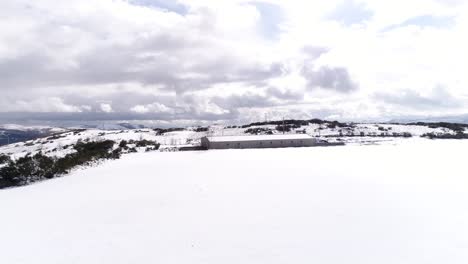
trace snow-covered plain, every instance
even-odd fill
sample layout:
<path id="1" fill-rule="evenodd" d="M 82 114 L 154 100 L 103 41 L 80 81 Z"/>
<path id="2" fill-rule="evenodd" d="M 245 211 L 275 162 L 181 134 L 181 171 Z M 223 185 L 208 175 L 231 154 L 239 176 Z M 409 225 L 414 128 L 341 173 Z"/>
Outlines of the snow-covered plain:
<path id="1" fill-rule="evenodd" d="M 122 159 L 105 162 L 102 166 L 75 171 L 68 176 L 24 187 L 0 191 L 0 263 L 16 264 L 59 263 L 115 264 L 124 263 L 256 263 L 387 264 L 441 264 L 468 264 L 468 179 L 464 154 L 468 146 L 468 141 L 431 141 L 423 139 L 411 139 L 394 144 L 320 148 L 239 150 L 226 150 L 199 152 L 156 152 L 125 155 Z"/>

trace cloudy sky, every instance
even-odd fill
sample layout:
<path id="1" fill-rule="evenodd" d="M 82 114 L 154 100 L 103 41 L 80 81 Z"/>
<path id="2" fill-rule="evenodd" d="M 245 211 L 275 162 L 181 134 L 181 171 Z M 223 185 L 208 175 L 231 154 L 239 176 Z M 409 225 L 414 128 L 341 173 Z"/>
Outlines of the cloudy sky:
<path id="1" fill-rule="evenodd" d="M 468 113 L 468 1 L 460 0 L 287 0 L 66 0 L 1 0 L 0 8 L 0 116 L 15 115 L 24 118 L 135 119 L 235 122 L 281 118 L 305 118 L 314 117 L 343 120 L 381 120 L 411 116 L 438 116 Z"/>

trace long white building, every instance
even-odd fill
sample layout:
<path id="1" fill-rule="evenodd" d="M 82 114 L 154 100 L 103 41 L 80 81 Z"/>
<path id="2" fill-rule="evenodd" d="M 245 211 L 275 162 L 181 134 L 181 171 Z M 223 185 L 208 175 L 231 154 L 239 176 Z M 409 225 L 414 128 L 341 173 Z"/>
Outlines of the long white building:
<path id="1" fill-rule="evenodd" d="M 272 148 L 295 147 L 309 147 L 316 146 L 320 144 L 318 140 L 306 134 L 282 134 L 280 135 L 263 135 L 241 136 L 227 136 L 207 137 L 201 138 L 202 147 L 209 149 L 234 149 L 257 148 Z"/>

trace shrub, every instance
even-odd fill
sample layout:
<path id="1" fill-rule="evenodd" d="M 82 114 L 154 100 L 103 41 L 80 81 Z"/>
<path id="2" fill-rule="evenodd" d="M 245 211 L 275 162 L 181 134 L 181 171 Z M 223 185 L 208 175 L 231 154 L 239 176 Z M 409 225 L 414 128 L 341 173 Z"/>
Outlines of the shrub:
<path id="1" fill-rule="evenodd" d="M 409 125 L 413 125 L 426 126 L 430 128 L 446 128 L 458 133 L 463 133 L 466 127 L 467 128 L 468 128 L 468 124 L 452 123 L 444 122 L 428 123 L 422 122 L 418 122 L 416 123 L 409 123 Z"/>
<path id="2" fill-rule="evenodd" d="M 92 162 L 102 159 L 114 159 L 119 158 L 121 149 L 112 150 L 115 142 L 107 139 L 107 141 L 82 143 L 82 142 L 77 143 L 74 147 L 77 152 L 69 154 L 62 158 L 52 158 L 39 153 L 32 156 L 28 155 L 15 161 L 9 160 L 7 166 L 0 168 L 0 188 L 24 185 L 41 180 L 55 177 L 59 175 L 68 173 L 74 167 L 82 165 L 86 165 Z"/>
<path id="3" fill-rule="evenodd" d="M 196 132 L 208 132 L 209 128 L 207 127 L 198 127 L 193 130 Z"/>
<path id="4" fill-rule="evenodd" d="M 156 148 L 157 149 L 159 149 L 160 144 L 154 141 L 144 140 L 139 140 L 141 141 L 136 141 L 136 147 L 143 147 L 152 146 Z"/>
<path id="5" fill-rule="evenodd" d="M 249 134 L 257 135 L 260 134 L 269 134 L 269 135 L 273 134 L 273 131 L 271 129 L 267 128 L 250 128 L 246 130 L 245 129 L 244 133 Z"/>
<path id="6" fill-rule="evenodd" d="M 72 131 L 73 133 L 73 135 L 81 135 L 81 131 L 82 132 L 86 131 L 86 129 L 77 129 Z"/>
<path id="7" fill-rule="evenodd" d="M 403 132 L 402 135 L 402 137 L 408 138 L 412 137 L 412 134 L 408 132 Z"/>
<path id="8" fill-rule="evenodd" d="M 53 140 L 63 138 L 67 136 L 65 135 L 59 134 L 55 134 L 47 138 L 45 139 L 47 140 Z"/>
<path id="9" fill-rule="evenodd" d="M 0 154 L 0 164 L 4 164 L 10 162 L 11 160 L 9 156 L 2 154 Z"/>
<path id="10" fill-rule="evenodd" d="M 15 186 L 27 184 L 44 178 L 52 178 L 54 175 L 53 169 L 54 161 L 52 158 L 45 156 L 40 153 L 33 156 L 27 156 L 20 158 L 14 162 L 10 161 L 8 165 L 0 169 L 0 179 L 3 183 L 0 185 L 6 185 Z"/>
<path id="11" fill-rule="evenodd" d="M 282 126 L 284 125 L 277 125 L 275 129 L 280 132 L 289 132 L 291 131 L 291 127 L 288 125 Z"/>
<path id="12" fill-rule="evenodd" d="M 319 119 L 312 119 L 307 121 L 309 122 L 307 123 L 314 124 L 323 124 L 327 122 L 327 121 Z"/>
<path id="13" fill-rule="evenodd" d="M 327 127 L 331 129 L 338 128 L 344 128 L 355 127 L 355 124 L 350 123 L 350 124 L 345 123 L 341 123 L 337 121 L 327 122 Z"/>
<path id="14" fill-rule="evenodd" d="M 431 139 L 468 139 L 468 134 L 462 133 L 451 134 L 445 133 L 428 133 L 424 134 L 420 137 L 423 137 Z"/>
<path id="15" fill-rule="evenodd" d="M 157 128 L 153 130 L 155 131 L 157 135 L 163 135 L 164 133 L 180 131 L 184 131 L 186 129 L 182 128 L 169 128 L 167 129 Z"/>
<path id="16" fill-rule="evenodd" d="M 299 127 L 308 125 L 311 122 L 307 120 L 297 120 L 291 119 L 289 120 L 281 120 L 275 121 L 257 122 L 241 126 L 241 128 L 248 128 L 254 126 L 274 125 L 279 126 L 284 124 L 287 125 L 291 125 L 295 127 L 295 128 L 299 128 Z"/>
<path id="17" fill-rule="evenodd" d="M 122 140 L 119 144 L 120 149 L 121 148 L 125 148 L 123 149 L 127 148 L 127 146 L 128 142 L 126 140 Z"/>
<path id="18" fill-rule="evenodd" d="M 128 151 L 128 153 L 136 153 L 137 151 L 134 147 L 133 148 L 129 148 Z"/>
<path id="19" fill-rule="evenodd" d="M 68 173 L 70 169 L 80 165 L 85 165 L 97 160 L 102 159 L 109 159 L 116 155 L 110 151 L 113 147 L 116 142 L 109 140 L 104 140 L 106 141 L 82 143 L 77 143 L 74 147 L 77 152 L 69 154 L 62 158 L 58 160 L 55 165 L 55 174 L 61 174 Z"/>

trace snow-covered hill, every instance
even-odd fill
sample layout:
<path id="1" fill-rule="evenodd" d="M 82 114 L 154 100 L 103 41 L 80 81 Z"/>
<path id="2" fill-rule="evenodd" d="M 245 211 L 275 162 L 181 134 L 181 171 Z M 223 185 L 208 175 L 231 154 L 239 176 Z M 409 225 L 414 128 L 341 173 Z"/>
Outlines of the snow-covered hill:
<path id="1" fill-rule="evenodd" d="M 81 129 L 64 129 L 42 128 L 50 133 L 45 137 L 0 147 L 0 154 L 8 155 L 14 159 L 28 155 L 33 155 L 40 152 L 48 156 L 61 157 L 74 151 L 72 147 L 79 141 L 93 141 L 112 140 L 118 143 L 123 140 L 149 140 L 158 142 L 161 146 L 161 150 L 172 149 L 179 146 L 199 144 L 201 137 L 209 135 L 220 136 L 246 135 L 253 133 L 272 133 L 277 134 L 282 132 L 278 130 L 278 125 L 252 125 L 227 127 L 219 125 L 204 129 L 194 128 L 168 130 L 138 129 L 116 130 Z M 290 128 L 287 133 L 304 132 L 312 136 L 321 137 L 330 141 L 342 141 L 352 144 L 363 144 L 394 140 L 409 135 L 413 137 L 419 137 L 427 133 L 444 134 L 453 134 L 457 132 L 445 127 L 431 127 L 424 125 L 378 124 L 342 124 L 324 123 L 320 124 L 311 123 Z M 23 130 L 28 129 L 23 126 Z"/>
<path id="2" fill-rule="evenodd" d="M 181 131 L 166 133 L 163 135 L 158 135 L 158 132 L 150 129 L 134 130 L 94 130 L 78 129 L 54 134 L 48 137 L 41 138 L 0 147 L 0 154 L 4 154 L 8 155 L 14 159 L 28 155 L 33 155 L 40 152 L 48 156 L 55 157 L 61 157 L 74 151 L 72 146 L 79 142 L 91 142 L 107 140 L 112 140 L 118 143 L 123 140 L 149 140 L 158 142 L 167 148 L 181 145 L 185 145 L 192 140 L 198 140 L 202 135 L 192 131 Z"/>
<path id="3" fill-rule="evenodd" d="M 408 125 L 396 124 L 363 124 L 331 122 L 319 120 L 306 121 L 296 120 L 287 120 L 283 122 L 257 123 L 241 126 L 230 126 L 214 125 L 210 127 L 197 127 L 166 129 L 99 130 L 93 129 L 63 129 L 43 128 L 50 132 L 48 136 L 0 147 L 0 189 L 5 188 L 30 184 L 39 181 L 65 175 L 75 168 L 97 164 L 103 159 L 114 159 L 130 153 L 152 151 L 174 151 L 200 145 L 200 139 L 205 136 L 227 136 L 260 134 L 305 133 L 332 143 L 338 142 L 350 145 L 384 144 L 393 143 L 408 139 L 425 137 L 432 138 L 468 138 L 466 131 L 467 125 L 442 123 L 436 124 L 425 124 L 421 123 Z"/>
<path id="4" fill-rule="evenodd" d="M 124 156 L 119 160 L 107 161 L 101 166 L 75 171 L 69 176 L 24 187 L 0 191 L 1 225 L 0 246 L 0 263 L 17 264 L 108 263 L 119 264 L 142 263 L 246 263 L 289 263 L 360 264 L 364 263 L 463 264 L 468 263 L 468 183 L 464 153 L 468 147 L 468 141 L 434 140 L 412 138 L 395 145 L 353 146 L 329 148 L 273 149 L 165 153 L 161 152 L 139 153 Z"/>
<path id="5" fill-rule="evenodd" d="M 5 124 L 0 126 L 0 146 L 34 139 L 50 135 L 54 133 L 58 133 L 66 131 L 65 129 L 61 128 L 52 127 L 44 126 L 27 126 L 12 124 Z"/>

